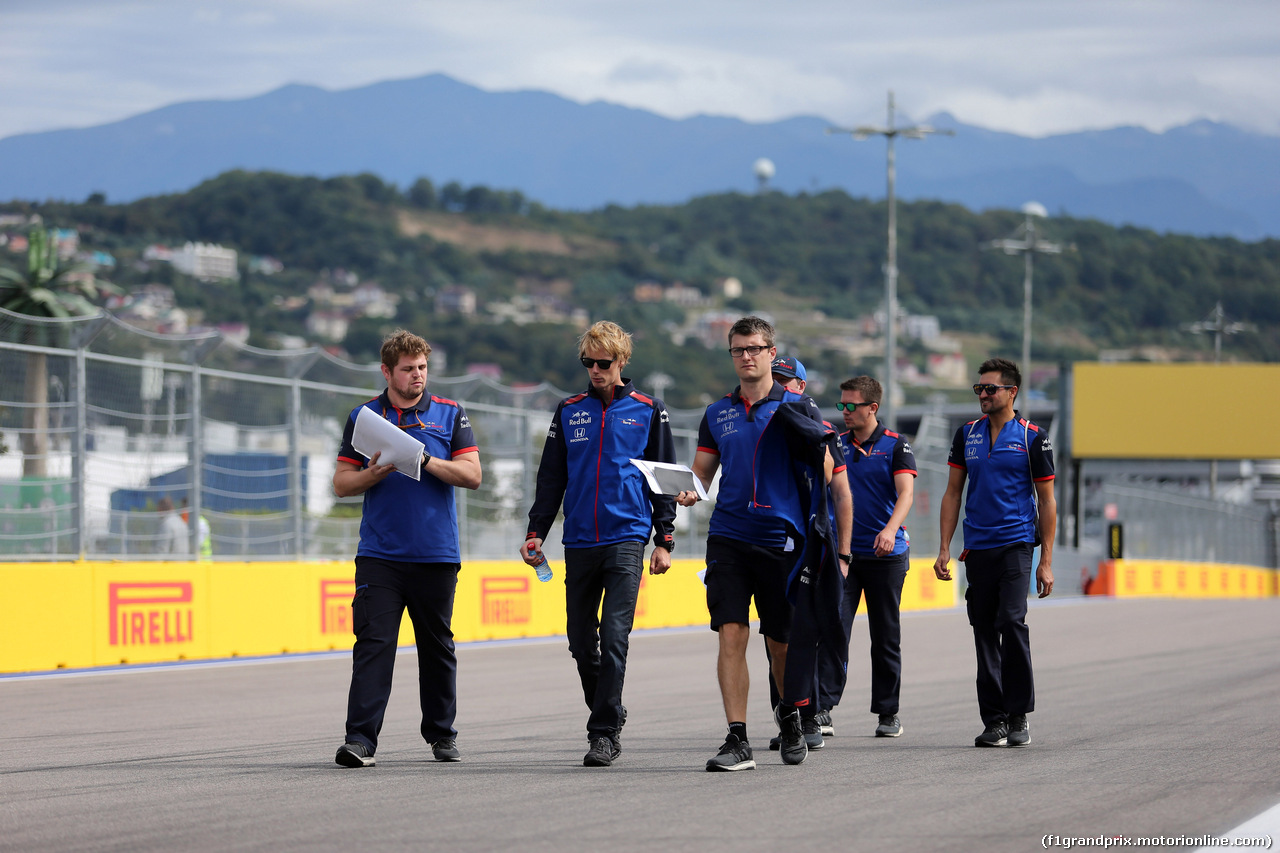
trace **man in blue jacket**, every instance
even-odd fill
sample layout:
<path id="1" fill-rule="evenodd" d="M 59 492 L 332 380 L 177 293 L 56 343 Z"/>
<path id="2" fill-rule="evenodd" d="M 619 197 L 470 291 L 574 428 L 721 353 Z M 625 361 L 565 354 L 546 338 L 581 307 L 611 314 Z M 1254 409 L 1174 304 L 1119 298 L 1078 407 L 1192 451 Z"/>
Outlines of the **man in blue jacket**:
<path id="1" fill-rule="evenodd" d="M 336 754 L 336 763 L 353 768 L 371 766 L 390 693 L 400 625 L 405 610 L 410 614 L 416 638 L 422 718 L 421 733 L 438 761 L 459 761 L 456 739 L 456 660 L 451 623 L 460 558 L 454 487 L 478 489 L 482 476 L 479 454 L 467 415 L 458 403 L 426 393 L 430 344 L 412 333 L 399 329 L 385 340 L 381 349 L 382 373 L 388 384 L 385 392 L 352 411 L 345 429 L 333 479 L 334 492 L 341 497 L 364 495 L 355 574 L 356 590 L 352 605 L 352 622 L 355 639 L 345 741 Z M 417 479 L 379 461 L 380 453 L 367 458 L 353 447 L 354 424 L 362 408 L 370 410 L 425 445 L 425 455 Z"/>
<path id="2" fill-rule="evenodd" d="M 543 543 L 563 503 L 568 643 L 578 668 L 586 703 L 590 709 L 587 730 L 590 747 L 582 762 L 589 767 L 609 767 L 621 752 L 620 734 L 627 712 L 621 701 L 629 641 L 643 570 L 644 548 L 652 530 L 654 547 L 650 561 L 650 574 L 664 574 L 671 564 L 675 510 L 674 498 L 649 493 L 642 472 L 629 461 L 634 458 L 673 464 L 675 455 L 668 415 L 662 401 L 639 393 L 622 373 L 632 354 L 631 336 L 615 323 L 600 320 L 579 338 L 579 357 L 590 378 L 587 391 L 562 400 L 554 414 L 544 446 L 526 541 L 519 552 L 527 564 L 535 565 L 542 556 Z"/>
<path id="3" fill-rule="evenodd" d="M 1045 431 L 1019 415 L 1015 407 L 1022 377 L 1015 362 L 995 357 L 981 364 L 979 382 L 973 386 L 984 416 L 957 429 L 949 456 L 950 476 L 940 507 L 940 550 L 933 569 L 940 580 L 950 581 L 950 543 L 957 526 L 962 493 L 968 480 L 963 550 L 959 559 L 966 564 L 966 603 L 977 652 L 977 694 L 984 731 L 974 740 L 977 747 L 1026 746 L 1030 741 L 1027 714 L 1034 710 L 1035 700 L 1028 628 L 1025 621 L 1034 545 L 1040 544 L 1040 557 L 1035 576 L 1039 598 L 1047 597 L 1053 590 L 1052 557 L 1056 523 L 1052 450 Z"/>

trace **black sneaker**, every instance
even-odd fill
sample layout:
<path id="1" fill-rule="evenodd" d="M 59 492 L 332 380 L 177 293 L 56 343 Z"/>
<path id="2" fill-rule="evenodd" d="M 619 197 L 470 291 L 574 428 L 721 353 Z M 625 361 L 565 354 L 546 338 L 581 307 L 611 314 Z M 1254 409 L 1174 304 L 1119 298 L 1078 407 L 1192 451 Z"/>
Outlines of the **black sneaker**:
<path id="1" fill-rule="evenodd" d="M 622 749 L 620 739 L 620 733 L 615 733 L 609 737 L 611 748 L 611 760 L 615 760 L 620 756 Z"/>
<path id="2" fill-rule="evenodd" d="M 1014 747 L 1027 746 L 1030 742 L 1029 725 L 1026 714 L 1010 715 L 1008 725 L 1007 746 Z"/>
<path id="3" fill-rule="evenodd" d="M 798 708 L 791 708 L 789 712 L 785 712 L 779 707 L 775 712 L 775 717 L 781 729 L 781 737 L 780 750 L 784 764 L 793 765 L 801 764 L 807 757 L 808 749 Z"/>
<path id="4" fill-rule="evenodd" d="M 755 769 L 756 764 L 753 758 L 752 750 L 749 743 L 739 740 L 736 735 L 730 733 L 716 756 L 709 760 L 706 765 L 707 771 L 736 771 L 748 769 Z"/>
<path id="5" fill-rule="evenodd" d="M 898 717 L 892 714 L 881 714 L 878 718 L 878 725 L 875 731 L 875 737 L 899 737 L 903 732 L 903 727 Z"/>
<path id="6" fill-rule="evenodd" d="M 769 742 L 769 749 L 772 751 L 779 751 L 781 747 L 782 736 L 781 731 L 779 734 L 771 738 Z"/>
<path id="7" fill-rule="evenodd" d="M 354 742 L 347 742 L 336 751 L 335 762 L 339 765 L 350 768 L 370 767 L 375 765 L 375 759 L 372 751 L 364 743 Z"/>
<path id="8" fill-rule="evenodd" d="M 804 740 L 809 751 L 821 749 L 825 746 L 820 724 L 816 716 L 811 718 L 802 718 L 802 729 Z"/>
<path id="9" fill-rule="evenodd" d="M 606 767 L 611 766 L 614 756 L 612 739 L 603 736 L 592 739 L 590 748 L 583 760 L 583 765 L 587 767 Z"/>
<path id="10" fill-rule="evenodd" d="M 435 761 L 450 762 L 455 762 L 460 761 L 460 753 L 458 749 L 454 738 L 447 738 L 436 741 L 431 744 L 433 754 Z"/>
<path id="11" fill-rule="evenodd" d="M 984 732 L 975 739 L 975 747 L 1002 747 L 1007 745 L 1009 732 L 1008 726 L 1003 722 L 989 725 L 985 728 Z"/>
<path id="12" fill-rule="evenodd" d="M 835 733 L 830 710 L 822 710 L 815 716 L 820 726 L 820 730 L 823 737 L 834 737 Z"/>

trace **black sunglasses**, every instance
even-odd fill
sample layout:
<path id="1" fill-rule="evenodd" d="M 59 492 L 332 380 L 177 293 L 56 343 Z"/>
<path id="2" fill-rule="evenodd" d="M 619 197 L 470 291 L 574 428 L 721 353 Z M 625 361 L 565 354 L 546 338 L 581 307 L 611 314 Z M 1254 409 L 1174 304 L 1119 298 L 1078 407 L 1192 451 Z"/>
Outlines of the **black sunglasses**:
<path id="1" fill-rule="evenodd" d="M 586 357 L 581 357 L 580 360 L 583 366 L 589 369 L 594 366 L 596 366 L 603 370 L 608 370 L 616 359 L 594 359 Z"/>
<path id="2" fill-rule="evenodd" d="M 856 412 L 857 408 L 871 405 L 874 403 L 868 402 L 863 402 L 859 403 L 855 402 L 836 402 L 836 408 L 840 411 Z"/>
<path id="3" fill-rule="evenodd" d="M 972 385 L 975 395 L 980 395 L 985 392 L 989 395 L 994 395 L 998 389 L 1012 389 L 1018 387 L 1014 385 L 978 384 Z"/>

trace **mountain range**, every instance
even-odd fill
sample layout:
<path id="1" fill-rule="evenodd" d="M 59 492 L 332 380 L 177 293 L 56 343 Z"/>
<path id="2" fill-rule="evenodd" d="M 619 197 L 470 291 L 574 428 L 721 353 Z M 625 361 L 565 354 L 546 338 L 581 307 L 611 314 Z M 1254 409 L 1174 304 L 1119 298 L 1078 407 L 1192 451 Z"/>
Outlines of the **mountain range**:
<path id="1" fill-rule="evenodd" d="M 23 134 L 0 139 L 0 200 L 80 200 L 97 191 L 116 202 L 184 190 L 232 168 L 325 176 L 370 172 L 405 188 L 418 178 L 512 190 L 552 208 L 586 210 L 610 205 L 667 204 L 718 191 L 756 191 L 752 163 L 764 156 L 777 166 L 769 187 L 791 193 L 841 188 L 855 196 L 885 196 L 885 142 L 876 136 L 864 142 L 825 132 L 831 123 L 818 116 L 762 123 L 704 115 L 678 120 L 602 101 L 582 104 L 542 91 L 488 92 L 440 74 L 338 91 L 293 84 L 247 100 L 184 102 L 97 127 Z M 967 125 L 942 112 L 926 120 L 956 135 L 896 140 L 898 197 L 952 201 L 973 209 L 1016 208 L 1033 199 L 1056 213 L 1196 236 L 1227 235 L 1246 240 L 1280 236 L 1280 139 L 1205 120 L 1155 133 L 1134 126 L 1033 138 Z"/>

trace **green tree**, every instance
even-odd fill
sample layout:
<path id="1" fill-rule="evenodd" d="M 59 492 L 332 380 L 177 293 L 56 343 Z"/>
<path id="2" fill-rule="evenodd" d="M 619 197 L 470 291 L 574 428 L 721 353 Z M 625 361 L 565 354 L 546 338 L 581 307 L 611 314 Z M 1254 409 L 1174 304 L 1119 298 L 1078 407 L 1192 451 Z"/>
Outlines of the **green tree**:
<path id="1" fill-rule="evenodd" d="M 99 281 L 82 265 L 64 265 L 58 255 L 56 241 L 48 231 L 36 230 L 29 235 L 28 260 L 26 273 L 11 267 L 0 267 L 0 307 L 16 313 L 45 318 L 60 318 L 94 313 L 98 310 L 91 301 L 114 289 L 109 283 Z M 24 399 L 32 404 L 24 413 L 24 432 L 22 436 L 23 477 L 45 477 L 47 472 L 48 422 L 48 380 L 46 355 L 40 351 L 27 354 Z M 38 342 L 46 345 L 53 342 L 46 339 Z"/>

